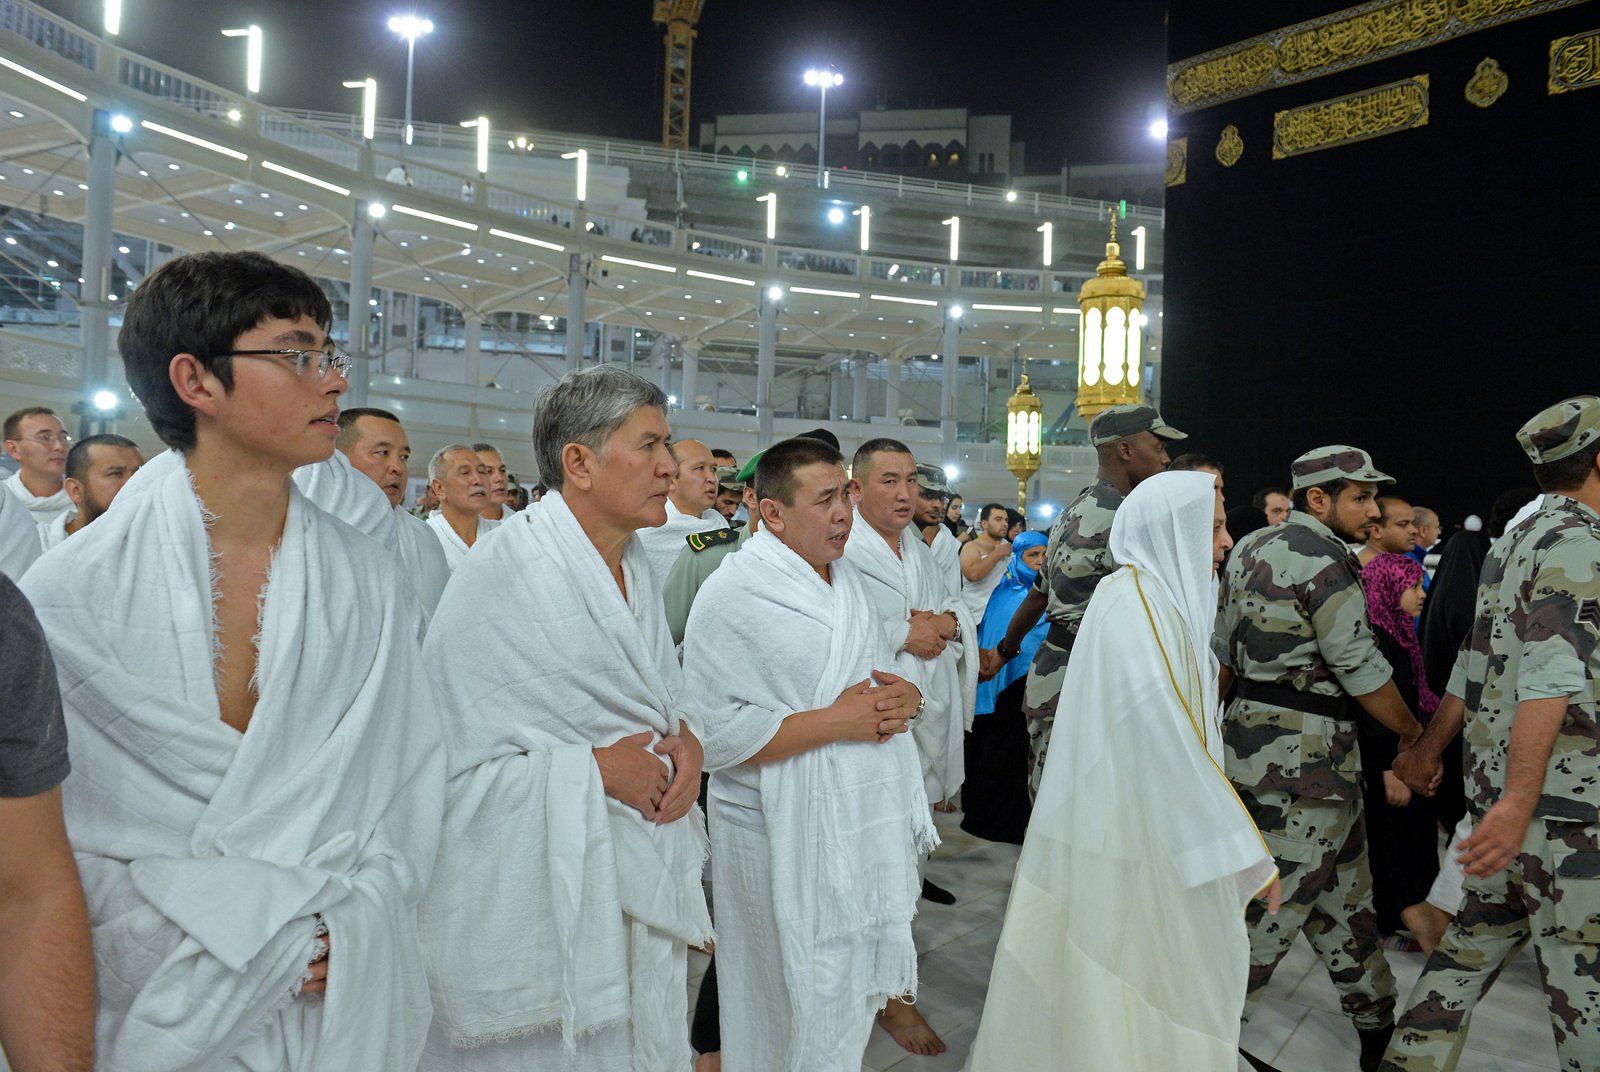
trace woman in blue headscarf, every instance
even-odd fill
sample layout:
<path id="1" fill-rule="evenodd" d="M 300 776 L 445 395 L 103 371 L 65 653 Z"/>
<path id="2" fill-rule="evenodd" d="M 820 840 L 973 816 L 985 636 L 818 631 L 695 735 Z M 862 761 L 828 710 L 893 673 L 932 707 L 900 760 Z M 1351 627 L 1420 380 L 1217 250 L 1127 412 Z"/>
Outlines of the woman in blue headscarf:
<path id="1" fill-rule="evenodd" d="M 1023 639 L 1018 656 L 1003 665 L 992 679 L 979 682 L 973 728 L 966 738 L 966 777 L 962 792 L 964 831 L 987 840 L 1022 844 L 1031 810 L 1027 789 L 1029 748 L 1022 702 L 1028 668 L 1049 624 L 1042 614 L 1039 621 Z M 1025 532 L 1016 537 L 1005 575 L 990 597 L 978 630 L 979 649 L 991 653 L 1003 638 L 1015 612 L 1033 584 L 1045 558 L 1047 538 L 1043 533 Z"/>

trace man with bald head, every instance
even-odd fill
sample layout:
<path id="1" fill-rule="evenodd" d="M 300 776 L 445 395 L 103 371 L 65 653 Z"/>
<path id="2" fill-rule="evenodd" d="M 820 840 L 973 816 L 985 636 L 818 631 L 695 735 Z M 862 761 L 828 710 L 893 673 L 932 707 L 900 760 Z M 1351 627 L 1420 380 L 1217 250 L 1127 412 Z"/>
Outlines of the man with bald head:
<path id="1" fill-rule="evenodd" d="M 660 526 L 638 531 L 659 583 L 663 583 L 682 550 L 688 535 L 727 527 L 727 520 L 713 508 L 718 492 L 717 461 L 708 447 L 698 440 L 685 440 L 671 444 L 671 450 L 679 469 L 668 494 L 666 505 L 666 521 Z"/>
<path id="2" fill-rule="evenodd" d="M 435 531 L 452 573 L 474 543 L 499 522 L 482 519 L 481 514 L 488 504 L 487 478 L 488 468 L 469 444 L 454 443 L 441 448 L 431 459 L 429 467 L 430 486 L 439 502 L 439 509 L 425 522 Z"/>
<path id="3" fill-rule="evenodd" d="M 109 508 L 113 499 L 123 486 L 143 464 L 143 455 L 132 440 L 117 434 L 101 434 L 88 437 L 74 445 L 68 455 L 65 469 L 64 488 L 73 504 L 73 511 L 57 515 L 53 521 L 39 529 L 44 550 L 48 550 L 93 522 Z"/>
<path id="4" fill-rule="evenodd" d="M 353 408 L 342 411 L 338 419 L 340 432 L 335 444 L 355 468 L 377 484 L 389 501 L 395 517 L 403 572 L 416 594 L 426 619 L 430 619 L 452 571 L 444 551 L 429 525 L 403 508 L 411 450 L 405 428 L 391 412 L 374 408 Z"/>

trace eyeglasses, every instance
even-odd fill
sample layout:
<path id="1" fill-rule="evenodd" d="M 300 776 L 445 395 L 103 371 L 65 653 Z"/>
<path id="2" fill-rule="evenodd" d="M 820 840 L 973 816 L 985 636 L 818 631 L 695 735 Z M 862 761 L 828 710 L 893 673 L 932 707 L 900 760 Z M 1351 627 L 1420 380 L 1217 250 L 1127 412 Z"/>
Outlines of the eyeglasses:
<path id="1" fill-rule="evenodd" d="M 354 361 L 350 356 L 332 348 L 324 349 L 283 349 L 235 351 L 222 354 L 216 357 L 271 358 L 286 358 L 293 362 L 296 373 L 303 377 L 312 378 L 311 370 L 315 369 L 315 380 L 325 379 L 331 372 L 336 372 L 342 378 L 346 379 Z"/>
<path id="2" fill-rule="evenodd" d="M 73 437 L 66 433 L 57 434 L 49 432 L 42 432 L 26 439 L 48 448 L 59 444 L 63 446 L 70 446 L 73 441 Z"/>

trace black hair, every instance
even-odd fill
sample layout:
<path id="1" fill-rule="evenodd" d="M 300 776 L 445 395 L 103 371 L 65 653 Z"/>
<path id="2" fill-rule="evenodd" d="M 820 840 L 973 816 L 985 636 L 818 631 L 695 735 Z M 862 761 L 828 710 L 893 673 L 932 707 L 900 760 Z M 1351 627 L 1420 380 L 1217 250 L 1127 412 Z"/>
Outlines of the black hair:
<path id="1" fill-rule="evenodd" d="M 1278 495 L 1289 497 L 1289 493 L 1280 487 L 1267 487 L 1256 492 L 1251 501 L 1252 506 L 1264 512 L 1267 507 L 1267 500 L 1269 496 Z"/>
<path id="2" fill-rule="evenodd" d="M 793 505 L 797 486 L 796 475 L 798 470 L 809 464 L 822 463 L 843 466 L 844 460 L 840 452 L 822 441 L 803 437 L 797 437 L 777 443 L 762 454 L 756 465 L 754 476 L 755 493 L 758 500 L 771 499 L 786 505 Z"/>
<path id="3" fill-rule="evenodd" d="M 1212 469 L 1219 473 L 1224 471 L 1222 465 L 1210 456 L 1195 452 L 1191 452 L 1180 455 L 1169 463 L 1168 471 L 1193 471 L 1203 469 Z"/>
<path id="4" fill-rule="evenodd" d="M 1581 487 L 1595 467 L 1596 458 L 1600 455 L 1600 440 L 1598 440 L 1559 460 L 1534 465 L 1534 478 L 1540 489 L 1546 493 L 1574 491 Z"/>
<path id="5" fill-rule="evenodd" d="M 387 420 L 396 423 L 402 423 L 392 412 L 373 407 L 356 407 L 341 411 L 337 419 L 340 432 L 335 446 L 342 451 L 347 451 L 359 441 L 358 420 L 364 417 Z"/>
<path id="6" fill-rule="evenodd" d="M 1351 486 L 1353 482 L 1345 478 L 1336 479 L 1294 491 L 1291 496 L 1292 509 L 1302 512 L 1308 512 L 1308 492 L 1314 488 L 1323 490 L 1331 498 L 1336 500 L 1347 487 Z"/>
<path id="7" fill-rule="evenodd" d="M 1491 539 L 1496 539 L 1503 535 L 1511 520 L 1521 508 L 1538 497 L 1540 492 L 1533 488 L 1524 486 L 1511 489 L 1503 493 L 1493 501 L 1486 527 L 1486 532 Z"/>
<path id="8" fill-rule="evenodd" d="M 884 452 L 901 454 L 914 457 L 912 451 L 903 442 L 890 438 L 883 437 L 869 440 L 861 445 L 853 456 L 851 464 L 852 475 L 859 478 L 860 472 L 869 464 L 873 455 Z"/>
<path id="9" fill-rule="evenodd" d="M 103 446 L 136 450 L 137 446 L 134 441 L 122 435 L 111 433 L 102 433 L 87 437 L 75 443 L 69 451 L 66 461 L 64 478 L 84 481 L 90 462 L 90 448 L 97 446 Z"/>
<path id="10" fill-rule="evenodd" d="M 1011 512 L 1003 504 L 990 502 L 981 507 L 978 516 L 978 520 L 980 524 L 986 523 L 992 512 L 998 510 L 1007 513 L 1009 522 Z"/>
<path id="11" fill-rule="evenodd" d="M 232 387 L 231 359 L 222 355 L 233 349 L 239 336 L 266 320 L 309 317 L 325 331 L 332 325 L 332 308 L 327 296 L 308 274 L 256 252 L 204 252 L 178 257 L 160 266 L 141 283 L 127 303 L 118 342 L 128 384 L 141 403 L 155 433 L 171 448 L 186 452 L 195 445 L 195 414 L 179 397 L 168 376 L 172 357 L 185 353 L 198 357 L 230 392 Z"/>

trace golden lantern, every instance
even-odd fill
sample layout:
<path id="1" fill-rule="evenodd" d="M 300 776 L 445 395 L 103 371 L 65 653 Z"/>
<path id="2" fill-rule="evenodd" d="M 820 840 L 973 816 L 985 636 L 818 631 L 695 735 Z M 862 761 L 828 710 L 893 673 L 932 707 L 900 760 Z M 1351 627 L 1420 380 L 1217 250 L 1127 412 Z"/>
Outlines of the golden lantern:
<path id="1" fill-rule="evenodd" d="M 1141 308 L 1146 296 L 1144 285 L 1128 276 L 1117 239 L 1117 207 L 1110 208 L 1110 237 L 1106 247 L 1106 259 L 1098 265 L 1097 276 L 1084 282 L 1079 295 L 1080 310 L 1077 410 L 1086 421 L 1113 405 L 1141 402 L 1142 341 L 1145 318 Z"/>
<path id="2" fill-rule="evenodd" d="M 1007 401 L 1006 467 L 1018 479 L 1018 509 L 1026 514 L 1027 482 L 1040 468 L 1042 457 L 1042 401 L 1033 391 L 1025 371 L 1015 392 Z"/>

